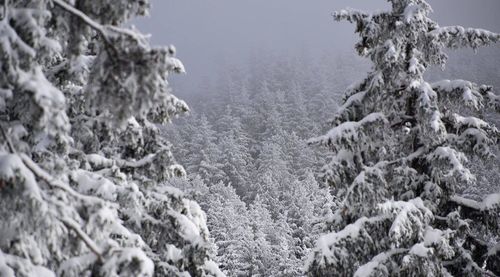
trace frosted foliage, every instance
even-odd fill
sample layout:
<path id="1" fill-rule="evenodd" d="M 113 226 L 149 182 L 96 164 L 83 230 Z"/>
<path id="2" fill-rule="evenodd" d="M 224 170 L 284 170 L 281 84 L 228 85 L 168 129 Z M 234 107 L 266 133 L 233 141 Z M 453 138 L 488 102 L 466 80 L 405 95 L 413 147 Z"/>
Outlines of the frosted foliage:
<path id="1" fill-rule="evenodd" d="M 169 74 L 185 72 L 182 63 L 175 59 L 175 47 L 151 48 L 146 38 L 136 30 L 120 27 L 128 20 L 147 13 L 149 2 L 128 0 L 112 1 L 24 1 L 10 0 L 3 3 L 0 18 L 0 62 L 3 70 L 0 79 L 0 276 L 224 276 L 209 255 L 211 247 L 205 214 L 196 202 L 186 199 L 183 193 L 165 184 L 169 178 L 186 176 L 184 168 L 176 163 L 171 152 L 172 145 L 160 136 L 158 126 L 187 111 L 186 103 L 172 95 L 166 80 Z"/>
<path id="2" fill-rule="evenodd" d="M 469 168 L 471 157 L 492 158 L 499 133 L 495 126 L 481 116 L 486 109 L 498 109 L 498 96 L 490 86 L 480 85 L 464 80 L 444 80 L 429 84 L 422 76 L 430 66 L 444 66 L 447 58 L 445 48 L 478 47 L 498 42 L 500 35 L 480 29 L 469 29 L 458 26 L 442 27 L 428 17 L 432 10 L 425 0 L 390 0 L 392 10 L 370 13 L 354 10 L 344 10 L 334 13 L 335 20 L 346 20 L 356 25 L 356 32 L 362 37 L 355 47 L 359 54 L 373 61 L 372 71 L 360 82 L 347 89 L 343 104 L 331 121 L 333 127 L 327 134 L 309 140 L 309 144 L 317 144 L 329 147 L 334 153 L 323 168 L 323 179 L 341 199 L 339 209 L 326 223 L 330 232 L 320 238 L 305 267 L 310 276 L 477 276 L 498 274 L 499 256 L 496 251 L 487 252 L 496 245 L 481 240 L 480 234 L 471 229 L 470 220 L 485 227 L 473 229 L 498 234 L 498 195 L 494 194 L 479 202 L 455 194 L 460 186 L 473 186 L 477 180 Z"/>

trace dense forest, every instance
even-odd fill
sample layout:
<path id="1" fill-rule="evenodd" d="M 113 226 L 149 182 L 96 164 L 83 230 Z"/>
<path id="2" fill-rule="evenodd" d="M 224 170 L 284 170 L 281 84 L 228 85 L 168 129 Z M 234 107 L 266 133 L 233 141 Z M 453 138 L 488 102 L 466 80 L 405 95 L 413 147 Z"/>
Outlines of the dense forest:
<path id="1" fill-rule="evenodd" d="M 326 228 L 322 222 L 333 215 L 340 201 L 321 180 L 321 168 L 330 154 L 322 149 L 306 145 L 309 139 L 330 129 L 328 122 L 337 111 L 342 100 L 343 90 L 369 70 L 369 63 L 351 53 L 340 53 L 335 56 L 324 55 L 319 62 L 306 57 L 284 57 L 270 54 L 260 61 L 251 60 L 245 65 L 235 66 L 230 70 L 219 72 L 220 78 L 212 83 L 206 81 L 198 86 L 204 95 L 190 97 L 189 93 L 183 92 L 191 104 L 191 114 L 180 118 L 163 130 L 165 136 L 177 147 L 174 151 L 177 160 L 187 168 L 188 179 L 172 179 L 171 185 L 184 191 L 199 203 L 207 214 L 207 223 L 216 246 L 216 260 L 228 276 L 250 275 L 275 276 L 299 276 L 315 241 Z M 493 80 L 492 86 L 500 85 L 497 65 L 500 60 L 497 49 L 482 49 L 478 54 L 462 51 L 452 52 L 445 71 L 436 68 L 430 75 L 436 80 L 454 76 L 470 76 L 470 72 L 483 72 L 473 76 L 474 81 Z M 479 177 L 474 186 L 460 186 L 459 193 L 464 197 L 479 200 L 490 194 L 500 191 L 499 176 L 500 157 L 485 160 L 477 159 L 470 162 L 471 170 Z M 498 113 L 490 111 L 483 115 L 498 125 L 500 121 Z M 488 233 L 485 239 L 493 243 L 498 240 L 498 234 Z M 264 210 L 266 217 L 258 216 Z"/>
<path id="2" fill-rule="evenodd" d="M 392 9 L 370 13 L 349 9 L 333 13 L 334 20 L 352 22 L 360 39 L 352 51 L 311 57 L 306 53 L 291 56 L 261 52 L 246 63 L 227 66 L 218 72 L 218 78 L 200 82 L 197 91 L 179 92 L 184 101 L 171 94 L 177 87 L 166 80 L 186 72 L 174 46 L 151 46 L 149 37 L 128 24 L 132 19 L 148 14 L 149 1 L 122 0 L 118 1 L 10 0 L 0 4 L 0 277 L 107 276 L 500 276 L 500 153 L 499 147 L 500 97 L 494 88 L 500 87 L 499 49 L 490 47 L 500 40 L 499 33 L 457 26 L 441 27 L 429 17 L 432 9 L 425 0 L 388 0 Z"/>

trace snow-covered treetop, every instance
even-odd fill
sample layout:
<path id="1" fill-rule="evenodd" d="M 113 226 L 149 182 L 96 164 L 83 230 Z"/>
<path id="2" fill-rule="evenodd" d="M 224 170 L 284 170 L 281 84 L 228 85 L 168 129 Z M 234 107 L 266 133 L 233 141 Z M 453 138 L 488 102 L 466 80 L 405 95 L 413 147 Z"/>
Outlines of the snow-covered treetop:
<path id="1" fill-rule="evenodd" d="M 471 237 L 467 224 L 451 206 L 462 205 L 487 213 L 497 208 L 496 196 L 489 197 L 485 204 L 472 204 L 454 196 L 458 184 L 474 184 L 475 180 L 467 166 L 468 157 L 475 156 L 486 158 L 494 154 L 489 147 L 497 142 L 499 131 L 494 125 L 480 118 L 482 108 L 498 108 L 498 97 L 490 87 L 462 80 L 445 80 L 431 84 L 424 79 L 424 73 L 431 66 L 444 66 L 447 59 L 446 48 L 470 47 L 475 48 L 498 42 L 500 35 L 480 29 L 467 29 L 459 26 L 441 27 L 429 17 L 432 9 L 425 0 L 390 0 L 393 9 L 372 14 L 354 10 L 344 10 L 334 13 L 335 20 L 346 20 L 354 24 L 361 39 L 355 46 L 359 54 L 373 61 L 372 70 L 365 79 L 347 89 L 344 101 L 332 120 L 333 127 L 327 134 L 310 140 L 311 144 L 327 145 L 335 154 L 323 168 L 323 177 L 342 201 L 338 211 L 329 221 L 333 232 L 321 238 L 308 264 L 308 270 L 312 275 L 331 276 L 347 276 L 416 275 L 446 276 L 451 272 L 458 275 L 491 273 L 492 267 L 483 269 L 479 266 L 483 261 L 472 258 L 467 249 L 455 241 Z M 427 243 L 426 232 L 439 228 L 439 243 Z"/>

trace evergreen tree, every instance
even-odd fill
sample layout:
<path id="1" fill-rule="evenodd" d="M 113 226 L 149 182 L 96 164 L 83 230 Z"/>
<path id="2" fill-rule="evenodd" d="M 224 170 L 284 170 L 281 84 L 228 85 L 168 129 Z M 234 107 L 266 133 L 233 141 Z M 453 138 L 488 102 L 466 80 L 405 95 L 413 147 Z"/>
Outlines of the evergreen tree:
<path id="1" fill-rule="evenodd" d="M 308 275 L 315 276 L 482 276 L 497 274 L 500 262 L 497 245 L 489 245 L 478 240 L 470 227 L 471 219 L 477 224 L 483 224 L 498 231 L 498 211 L 500 195 L 490 195 L 482 202 L 477 202 L 455 195 L 457 186 L 462 183 L 473 184 L 474 178 L 465 164 L 468 156 L 489 157 L 492 153 L 490 147 L 498 137 L 498 130 L 492 125 L 474 116 L 482 109 L 491 106 L 499 108 L 499 97 L 492 92 L 491 87 L 460 80 L 427 83 L 422 76 L 428 67 L 445 64 L 447 58 L 443 48 L 478 47 L 499 41 L 499 35 L 481 29 L 467 29 L 459 26 L 441 27 L 428 17 L 432 7 L 423 0 L 389 0 L 393 10 L 370 14 L 353 10 L 344 10 L 335 14 L 335 19 L 355 23 L 362 40 L 355 46 L 360 55 L 370 58 L 373 63 L 373 69 L 364 80 L 347 90 L 344 105 L 340 107 L 333 122 L 335 127 L 325 135 L 312 139 L 310 143 L 328 146 L 335 154 L 325 167 L 324 178 L 342 200 L 339 209 L 329 222 L 332 227 L 331 233 L 324 235 L 319 239 L 307 265 Z M 460 114 L 465 106 L 467 113 Z"/>
<path id="2" fill-rule="evenodd" d="M 219 163 L 221 156 L 220 150 L 217 146 L 218 137 L 216 132 L 206 116 L 204 115 L 198 115 L 196 119 L 191 124 L 187 124 L 184 139 L 185 143 L 182 152 L 182 161 L 186 166 L 187 170 L 192 174 L 198 174 L 208 183 L 215 183 L 225 178 L 225 174 L 221 169 L 222 165 Z"/>
<path id="3" fill-rule="evenodd" d="M 235 188 L 238 195 L 245 196 L 249 194 L 249 188 L 247 185 L 251 182 L 250 178 L 254 173 L 253 163 L 252 158 L 248 149 L 250 148 L 250 139 L 244 131 L 239 118 L 232 115 L 229 107 L 220 121 L 220 123 L 223 128 L 219 134 L 220 137 L 219 150 L 221 154 L 220 160 L 221 168 L 227 177 L 224 181 L 230 184 Z"/>
<path id="4" fill-rule="evenodd" d="M 149 1 L 81 1 L 46 0 L 34 1 L 11 0 L 2 2 L 0 21 L 0 129 L 1 133 L 0 146 L 0 276 L 223 276 L 209 256 L 208 232 L 204 214 L 196 202 L 186 199 L 181 192 L 164 184 L 171 177 L 184 175 L 184 169 L 174 161 L 170 150 L 171 145 L 161 137 L 157 126 L 188 110 L 186 103 L 171 94 L 166 79 L 169 74 L 185 72 L 182 63 L 175 59 L 175 47 L 152 48 L 145 36 L 136 30 L 122 27 L 131 18 L 146 14 L 149 8 Z"/>
<path id="5" fill-rule="evenodd" d="M 250 221 L 249 213 L 244 202 L 241 201 L 234 188 L 220 182 L 209 187 L 209 193 L 205 196 L 205 200 L 202 201 L 202 206 L 206 206 L 208 216 L 207 225 L 213 234 L 217 248 L 218 254 L 216 259 L 219 263 L 221 269 L 229 276 L 247 276 L 252 264 L 251 264 L 253 253 L 255 249 Z"/>

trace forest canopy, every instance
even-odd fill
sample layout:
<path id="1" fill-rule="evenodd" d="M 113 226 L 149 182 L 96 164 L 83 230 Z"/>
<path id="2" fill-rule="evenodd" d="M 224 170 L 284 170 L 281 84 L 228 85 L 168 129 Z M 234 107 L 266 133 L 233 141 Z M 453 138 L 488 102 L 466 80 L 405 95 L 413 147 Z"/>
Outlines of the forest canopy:
<path id="1" fill-rule="evenodd" d="M 474 50 L 498 43 L 500 35 L 486 30 L 454 26 L 442 27 L 430 17 L 433 8 L 424 0 L 387 0 L 389 9 L 370 12 L 348 9 L 333 13 L 334 20 L 352 23 L 359 40 L 351 51 L 339 51 L 314 57 L 307 53 L 292 55 L 260 52 L 245 65 L 237 64 L 217 70 L 219 79 L 200 83 L 197 95 L 176 90 L 190 105 L 173 94 L 172 75 L 186 73 L 173 45 L 151 46 L 150 37 L 130 24 L 151 11 L 150 1 L 36 0 L 7 0 L 0 3 L 0 255 L 0 276 L 415 276 L 500 276 L 500 201 L 498 131 L 500 105 L 498 67 L 500 56 L 494 48 L 486 48 L 477 56 L 454 50 L 468 47 Z"/>

